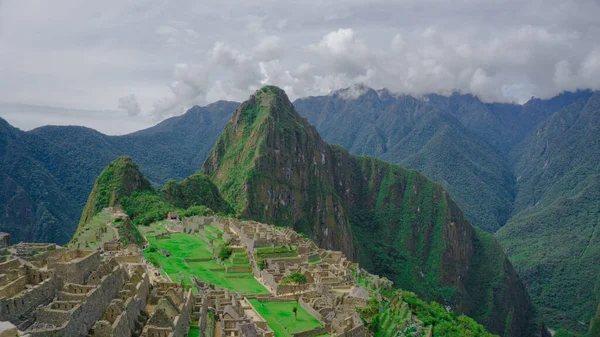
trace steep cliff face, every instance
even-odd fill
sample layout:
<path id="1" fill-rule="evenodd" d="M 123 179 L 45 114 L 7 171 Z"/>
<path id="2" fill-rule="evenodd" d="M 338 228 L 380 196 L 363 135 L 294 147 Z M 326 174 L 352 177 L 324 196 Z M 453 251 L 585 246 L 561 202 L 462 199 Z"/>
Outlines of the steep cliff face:
<path id="1" fill-rule="evenodd" d="M 136 165 L 130 157 L 122 156 L 110 163 L 102 172 L 98 177 L 82 214 L 79 226 L 80 227 L 92 219 L 92 217 L 104 208 L 117 206 L 120 198 L 130 195 L 133 191 L 152 191 L 151 183 L 142 175 L 137 164 Z"/>
<path id="2" fill-rule="evenodd" d="M 443 189 L 415 171 L 408 171 L 373 158 L 352 156 L 342 148 L 327 145 L 309 123 L 299 116 L 283 91 L 275 87 L 264 87 L 238 108 L 204 164 L 202 171 L 214 181 L 239 216 L 273 224 L 289 225 L 311 236 L 323 247 L 341 250 L 372 272 L 388 277 L 399 287 L 416 292 L 424 298 L 437 300 L 473 317 L 493 332 L 506 336 L 539 336 L 546 330 L 536 322 L 537 317 L 523 285 L 500 247 L 491 236 L 472 227 L 455 204 Z"/>

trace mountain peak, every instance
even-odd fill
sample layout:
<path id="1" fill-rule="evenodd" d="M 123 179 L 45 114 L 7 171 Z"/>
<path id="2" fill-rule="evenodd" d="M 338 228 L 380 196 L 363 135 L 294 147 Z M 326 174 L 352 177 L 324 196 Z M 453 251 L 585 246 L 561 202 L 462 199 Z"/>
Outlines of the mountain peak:
<path id="1" fill-rule="evenodd" d="M 367 94 L 372 95 L 378 96 L 378 93 L 373 89 L 367 85 L 363 83 L 355 83 L 349 87 L 341 89 L 334 91 L 329 95 L 336 95 L 344 99 L 350 100 L 351 99 L 357 99 Z"/>
<path id="2" fill-rule="evenodd" d="M 104 208 L 118 205 L 121 198 L 139 190 L 152 190 L 150 182 L 142 175 L 137 164 L 128 156 L 121 156 L 113 161 L 101 172 L 96 181 L 83 212 L 79 225 L 80 227 L 92 219 L 92 217 Z"/>
<path id="3" fill-rule="evenodd" d="M 306 120 L 300 117 L 281 89 L 269 86 L 259 90 L 238 108 L 205 162 L 201 172 L 210 177 L 239 217 L 281 226 L 289 226 L 310 236 L 321 248 L 342 251 L 369 270 L 386 276 L 400 287 L 449 305 L 488 324 L 493 332 L 509 336 L 522 335 L 532 322 L 529 313 L 529 299 L 512 266 L 492 237 L 481 231 L 473 229 L 456 205 L 442 188 L 415 171 L 409 171 L 370 157 L 355 157 L 339 146 L 329 146 Z M 494 298 L 478 295 L 485 289 L 491 289 L 493 283 L 508 291 L 489 294 Z M 493 306 L 493 310 L 482 312 L 477 308 Z M 474 278 L 486 280 L 476 284 L 467 281 Z M 359 92 L 366 88 L 358 86 Z"/>

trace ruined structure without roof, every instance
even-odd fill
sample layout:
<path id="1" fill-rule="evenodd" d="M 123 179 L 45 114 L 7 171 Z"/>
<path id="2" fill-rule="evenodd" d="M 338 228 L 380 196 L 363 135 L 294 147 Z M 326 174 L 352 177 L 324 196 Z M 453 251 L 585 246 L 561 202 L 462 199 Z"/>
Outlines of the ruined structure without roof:
<path id="1" fill-rule="evenodd" d="M 187 257 L 181 261 L 192 266 L 196 263 L 211 263 L 211 270 L 230 281 L 229 287 L 221 287 L 196 275 L 185 276 L 182 272 L 155 266 L 139 254 L 140 247 L 152 252 L 148 242 L 142 246 L 115 240 L 106 242 L 96 250 L 84 250 L 53 245 L 20 243 L 9 248 L 0 263 L 0 321 L 10 329 L 18 328 L 18 335 L 36 337 L 81 336 L 107 337 L 112 336 L 175 337 L 192 336 L 310 337 L 324 335 L 356 337 L 371 335 L 356 308 L 365 307 L 371 298 L 391 302 L 395 301 L 391 281 L 368 274 L 341 253 L 318 248 L 313 242 L 290 229 L 229 218 L 195 217 L 181 220 L 168 220 L 142 230 L 150 242 L 168 242 L 177 236 L 205 243 L 207 258 Z M 420 322 L 408 313 L 400 326 L 393 326 L 391 331 L 400 331 L 408 327 L 418 327 Z M 235 285 L 252 280 L 262 291 L 240 291 Z M 162 248 L 157 252 L 167 260 L 178 258 Z M 281 322 L 271 316 L 272 312 L 289 318 L 291 323 Z M 232 254 L 226 258 L 218 252 L 226 245 Z M 427 336 L 431 331 L 419 328 L 414 336 Z M 291 275 L 302 275 L 303 282 L 290 282 Z"/>

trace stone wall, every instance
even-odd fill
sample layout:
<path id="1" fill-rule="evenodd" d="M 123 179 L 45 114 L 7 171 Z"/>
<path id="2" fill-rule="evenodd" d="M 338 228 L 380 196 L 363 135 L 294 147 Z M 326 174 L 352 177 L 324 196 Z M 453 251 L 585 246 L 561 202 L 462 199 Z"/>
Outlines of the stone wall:
<path id="1" fill-rule="evenodd" d="M 2 263 L 0 263 L 0 273 L 2 274 L 6 274 L 10 269 L 14 269 L 18 268 L 21 264 L 19 260 L 17 259 L 13 259 Z"/>
<path id="2" fill-rule="evenodd" d="M 299 298 L 299 303 L 303 309 L 304 309 L 321 322 L 323 322 L 323 318 L 322 315 L 311 306 L 307 303 L 305 302 L 303 298 Z"/>
<path id="3" fill-rule="evenodd" d="M 96 252 L 86 252 L 78 250 L 67 251 L 61 256 L 53 257 L 48 259 L 48 269 L 55 269 L 56 273 L 67 283 L 85 284 L 89 276 L 93 271 L 97 270 L 100 264 L 100 255 Z"/>
<path id="4" fill-rule="evenodd" d="M 99 283 L 97 288 L 90 291 L 84 302 L 69 311 L 62 311 L 46 307 L 40 310 L 37 315 L 38 319 L 36 323 L 27 333 L 34 337 L 52 337 L 56 336 L 73 337 L 85 336 L 94 323 L 101 318 L 104 311 L 109 305 L 113 299 L 117 297 L 127 278 L 127 275 L 124 269 L 120 267 L 115 267 L 111 273 L 103 277 Z M 43 324 L 48 324 L 57 327 L 48 329 L 36 327 L 43 327 Z M 62 319 L 64 313 L 68 313 L 68 322 L 64 323 Z"/>
<path id="5" fill-rule="evenodd" d="M 135 287 L 135 294 L 124 302 L 124 306 L 125 310 L 115 319 L 112 325 L 106 326 L 105 321 L 100 321 L 96 324 L 94 326 L 95 337 L 130 337 L 135 328 L 136 320 L 141 311 L 145 310 L 146 304 L 150 289 L 150 281 L 148 276 L 145 272 L 140 280 Z"/>
<path id="6" fill-rule="evenodd" d="M 174 323 L 174 330 L 173 337 L 182 337 L 186 336 L 190 323 L 190 317 L 194 304 L 194 297 L 190 288 L 185 296 L 185 302 L 180 306 L 181 310 L 179 315 L 176 319 Z"/>
<path id="7" fill-rule="evenodd" d="M 292 336 L 295 337 L 312 337 L 328 333 L 330 330 L 330 328 L 325 326 L 326 327 L 319 327 L 312 330 L 302 332 L 293 334 Z"/>
<path id="8" fill-rule="evenodd" d="M 56 295 L 57 289 L 62 288 L 62 282 L 52 272 L 47 279 L 28 289 L 25 289 L 20 293 L 10 298 L 4 298 L 0 299 L 0 320 L 7 320 L 14 321 L 23 316 L 31 312 L 40 305 L 49 303 Z"/>

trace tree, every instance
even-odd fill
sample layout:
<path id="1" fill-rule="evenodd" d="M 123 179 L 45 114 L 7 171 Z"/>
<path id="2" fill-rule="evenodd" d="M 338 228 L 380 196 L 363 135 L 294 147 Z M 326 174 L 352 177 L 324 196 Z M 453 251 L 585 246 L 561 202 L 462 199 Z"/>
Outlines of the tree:
<path id="1" fill-rule="evenodd" d="M 299 272 L 294 272 L 289 275 L 283 278 L 280 284 L 283 285 L 289 285 L 293 286 L 293 293 L 295 294 L 299 291 L 303 290 L 305 285 L 308 283 L 305 275 Z M 296 296 L 296 301 L 298 301 L 300 296 Z"/>
<path id="2" fill-rule="evenodd" d="M 293 306 L 293 311 L 295 318 L 296 321 L 297 319 L 297 311 L 298 309 L 296 305 L 294 308 Z"/>

